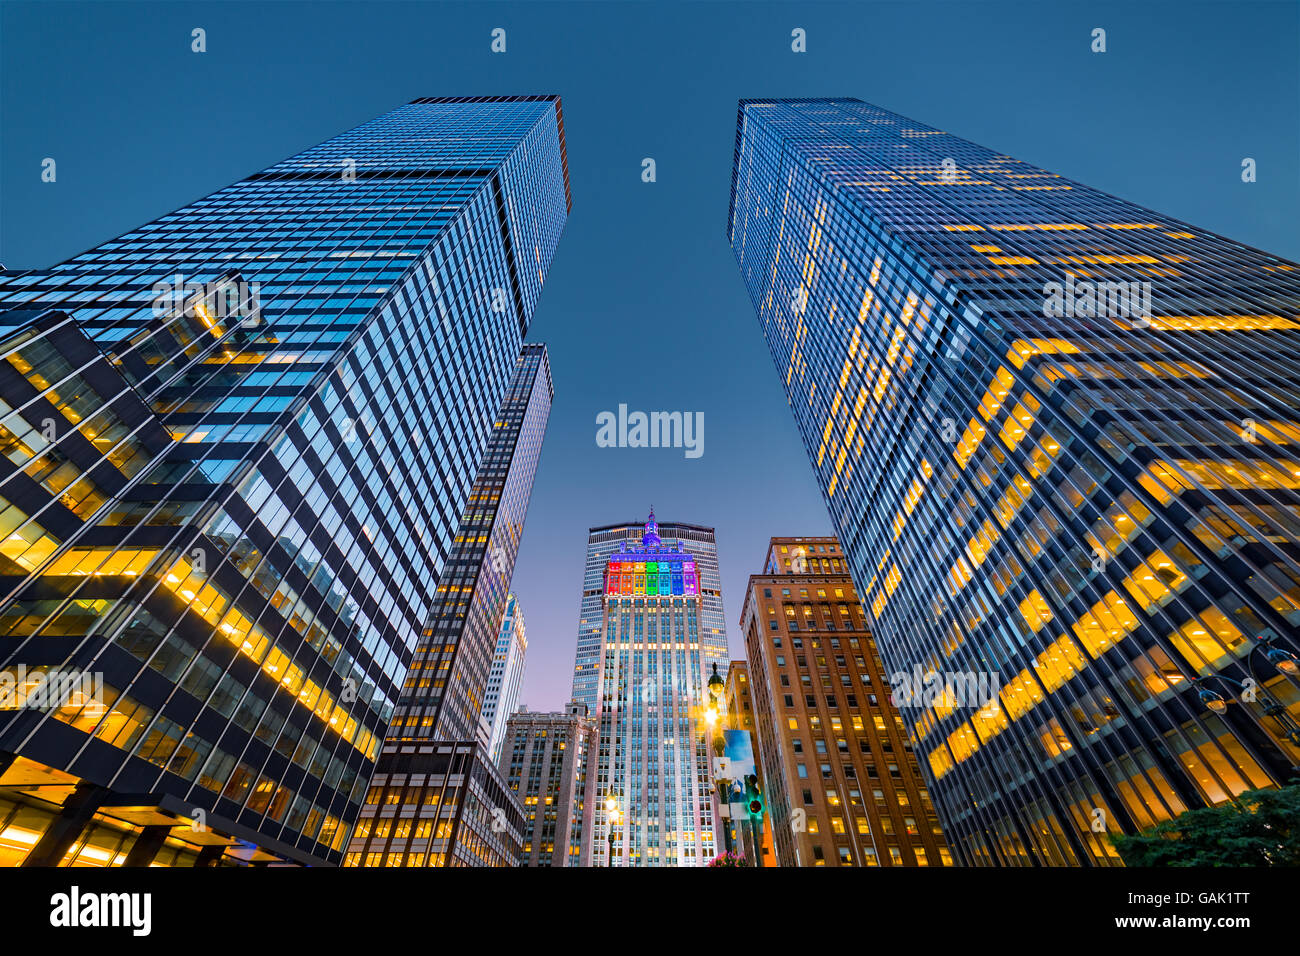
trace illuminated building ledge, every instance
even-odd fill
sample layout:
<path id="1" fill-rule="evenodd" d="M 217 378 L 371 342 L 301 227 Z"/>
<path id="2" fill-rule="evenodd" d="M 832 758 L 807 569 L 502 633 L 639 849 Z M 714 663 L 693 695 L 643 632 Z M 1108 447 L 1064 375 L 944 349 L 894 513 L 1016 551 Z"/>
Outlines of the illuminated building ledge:
<path id="1" fill-rule="evenodd" d="M 370 783 L 370 796 L 346 844 L 344 867 L 520 866 L 525 821 L 523 807 L 514 791 L 510 790 L 500 769 L 491 760 L 484 741 L 431 740 L 386 743 Z M 400 794 L 399 803 L 390 802 L 391 794 Z"/>
<path id="2" fill-rule="evenodd" d="M 112 791 L 36 761 L 6 753 L 0 755 L 0 864 L 8 866 L 93 866 L 112 867 L 256 865 L 329 865 L 324 861 L 220 816 L 208 813 L 201 829 L 194 827 L 193 806 L 169 794 L 132 794 Z M 157 862 L 165 854 L 167 862 Z"/>
<path id="3" fill-rule="evenodd" d="M 694 555 L 683 550 L 680 544 L 663 546 L 654 514 L 651 510 L 642 545 L 625 547 L 609 557 L 605 577 L 605 592 L 607 599 L 626 596 L 697 597 L 699 593 L 699 577 Z"/>

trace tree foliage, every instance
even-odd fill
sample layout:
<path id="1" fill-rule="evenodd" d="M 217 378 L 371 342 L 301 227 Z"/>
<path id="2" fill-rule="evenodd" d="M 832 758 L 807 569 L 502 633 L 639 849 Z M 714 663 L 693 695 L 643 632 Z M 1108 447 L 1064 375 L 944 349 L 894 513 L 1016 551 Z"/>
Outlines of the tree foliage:
<path id="1" fill-rule="evenodd" d="M 1300 866 L 1300 783 L 1281 788 L 1246 791 L 1231 802 L 1218 806 L 1190 811 L 1138 834 L 1113 836 L 1112 841 L 1127 866 L 1183 867 Z"/>

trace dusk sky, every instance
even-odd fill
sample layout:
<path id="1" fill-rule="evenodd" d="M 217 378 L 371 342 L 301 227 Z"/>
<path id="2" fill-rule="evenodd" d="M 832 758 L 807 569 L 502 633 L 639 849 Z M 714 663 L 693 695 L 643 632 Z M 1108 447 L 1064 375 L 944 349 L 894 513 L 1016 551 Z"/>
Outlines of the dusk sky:
<path id="1" fill-rule="evenodd" d="M 1300 16 L 1290 3 L 839 3 L 835 4 L 346 4 L 4 4 L 0 9 L 3 111 L 0 115 L 0 262 L 12 270 L 46 267 L 419 96 L 557 93 L 562 96 L 574 206 L 528 338 L 549 345 L 556 395 L 514 582 L 527 621 L 529 648 L 522 701 L 532 709 L 557 709 L 569 695 L 587 527 L 643 519 L 651 503 L 661 519 L 716 527 L 733 656 L 744 653 L 738 625 L 747 575 L 758 571 L 770 535 L 831 534 L 831 527 L 725 236 L 738 97 L 851 95 L 1250 245 L 1300 260 Z M 704 413 L 703 455 L 688 459 L 682 449 L 598 448 L 596 417 L 622 404 L 633 410 Z M 806 29 L 808 53 L 791 53 L 790 30 Z M 207 53 L 190 52 L 190 30 L 206 29 Z M 1090 52 L 1091 30 L 1107 30 L 1107 53 Z M 489 50 L 494 27 L 508 31 L 504 55 Z M 40 182 L 45 157 L 57 160 L 57 183 Z M 642 159 L 655 159 L 658 182 L 642 183 Z M 1257 160 L 1257 182 L 1240 181 L 1245 157 Z"/>

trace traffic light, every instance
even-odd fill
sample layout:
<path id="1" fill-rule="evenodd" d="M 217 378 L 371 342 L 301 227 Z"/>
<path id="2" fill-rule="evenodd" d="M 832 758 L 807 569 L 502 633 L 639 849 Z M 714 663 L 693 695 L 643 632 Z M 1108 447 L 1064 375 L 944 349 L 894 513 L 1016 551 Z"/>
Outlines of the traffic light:
<path id="1" fill-rule="evenodd" d="M 761 792 L 758 786 L 758 780 L 756 774 L 750 774 L 745 776 L 745 804 L 751 819 L 757 820 L 761 818 L 764 812 L 764 806 Z"/>

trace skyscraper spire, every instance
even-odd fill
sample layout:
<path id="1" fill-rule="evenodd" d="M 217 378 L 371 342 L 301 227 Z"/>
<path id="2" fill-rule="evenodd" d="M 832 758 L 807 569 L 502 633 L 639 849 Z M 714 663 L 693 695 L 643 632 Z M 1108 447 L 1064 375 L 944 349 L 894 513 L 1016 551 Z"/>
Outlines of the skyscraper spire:
<path id="1" fill-rule="evenodd" d="M 654 515 L 653 506 L 651 506 L 648 518 L 645 524 L 645 531 L 642 538 L 642 542 L 643 546 L 648 548 L 653 546 L 657 546 L 661 544 L 661 540 L 658 533 L 658 525 Z"/>

